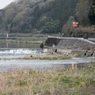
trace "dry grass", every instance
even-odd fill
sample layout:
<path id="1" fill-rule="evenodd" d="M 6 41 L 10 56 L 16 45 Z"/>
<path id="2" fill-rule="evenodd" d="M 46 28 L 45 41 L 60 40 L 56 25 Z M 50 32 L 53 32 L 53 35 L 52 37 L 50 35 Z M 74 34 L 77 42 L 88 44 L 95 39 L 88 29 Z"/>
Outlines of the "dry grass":
<path id="1" fill-rule="evenodd" d="M 27 55 L 23 58 L 26 59 L 34 59 L 47 60 L 58 60 L 69 59 L 75 57 L 75 55 L 68 54 L 70 55 L 66 54 L 41 54 L 37 55 Z"/>
<path id="2" fill-rule="evenodd" d="M 34 59 L 37 60 L 35 59 L 44 60 L 62 60 L 74 58 L 79 58 L 83 57 L 81 58 L 88 57 L 92 57 L 90 55 L 88 56 L 79 55 L 75 54 L 67 54 L 55 53 L 56 54 L 48 53 L 46 53 L 44 54 L 31 55 L 27 55 L 23 58 L 19 57 L 20 58 L 14 58 L 17 59 L 26 59 L 30 60 L 28 59 L 32 60 Z"/>
<path id="3" fill-rule="evenodd" d="M 95 65 L 91 66 L 89 66 L 83 69 L 75 69 L 77 70 L 68 69 L 52 70 L 36 71 L 22 70 L 24 71 L 18 70 L 13 70 L 10 72 L 6 72 L 0 73 L 0 95 L 94 95 L 93 93 L 95 92 L 94 90 L 91 90 L 91 88 L 95 87 Z M 86 87 L 89 90 L 87 91 L 86 92 Z M 88 94 L 88 93 L 92 93 L 92 94 Z"/>

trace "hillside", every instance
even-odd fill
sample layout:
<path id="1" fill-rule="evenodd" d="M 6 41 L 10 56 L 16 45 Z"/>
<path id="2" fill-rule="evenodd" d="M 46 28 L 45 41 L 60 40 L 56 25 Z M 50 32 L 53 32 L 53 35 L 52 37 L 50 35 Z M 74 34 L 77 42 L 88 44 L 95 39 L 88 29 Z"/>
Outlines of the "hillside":
<path id="1" fill-rule="evenodd" d="M 65 25 L 63 25 L 62 30 L 62 31 L 64 34 L 64 36 L 68 36 L 79 37 L 85 37 L 83 38 L 94 37 L 95 39 L 95 0 L 79 0 L 79 1 L 76 6 L 76 14 L 77 20 L 74 20 L 76 19 L 72 16 L 71 15 Z M 79 27 L 77 28 L 73 28 L 72 25 L 73 20 L 74 21 L 78 21 L 79 25 Z"/>
<path id="2" fill-rule="evenodd" d="M 70 16 L 71 16 L 75 17 L 75 13 L 76 5 L 78 2 L 78 0 L 18 0 L 15 2 L 13 2 L 5 8 L 1 10 L 0 11 L 0 32 L 5 33 L 3 32 L 16 33 L 37 33 L 37 31 L 44 33 L 58 33 L 62 31 L 62 27 L 68 20 Z"/>

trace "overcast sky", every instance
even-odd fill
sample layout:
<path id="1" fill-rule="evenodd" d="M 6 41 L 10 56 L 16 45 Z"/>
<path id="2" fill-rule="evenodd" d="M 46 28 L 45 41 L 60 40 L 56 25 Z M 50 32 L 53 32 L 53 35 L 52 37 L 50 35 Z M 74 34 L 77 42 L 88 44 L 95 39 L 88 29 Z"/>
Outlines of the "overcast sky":
<path id="1" fill-rule="evenodd" d="M 0 9 L 4 8 L 6 6 L 12 2 L 16 0 L 0 0 Z"/>

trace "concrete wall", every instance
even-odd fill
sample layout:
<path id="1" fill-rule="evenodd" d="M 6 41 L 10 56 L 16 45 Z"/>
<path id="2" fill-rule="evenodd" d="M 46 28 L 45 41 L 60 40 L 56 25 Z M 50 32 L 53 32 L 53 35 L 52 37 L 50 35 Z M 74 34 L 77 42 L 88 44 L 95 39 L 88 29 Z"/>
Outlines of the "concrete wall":
<path id="1" fill-rule="evenodd" d="M 95 56 L 95 51 L 88 50 L 84 50 L 72 49 L 57 49 L 57 53 L 68 54 L 76 54 L 84 56 L 91 55 L 91 56 Z M 56 53 L 55 50 L 56 49 L 44 49 L 43 52 L 46 53 Z"/>
<path id="2" fill-rule="evenodd" d="M 88 38 L 89 41 L 91 41 L 95 43 L 95 38 Z"/>
<path id="3" fill-rule="evenodd" d="M 95 43 L 86 39 L 81 38 L 67 37 L 55 37 L 49 36 L 45 43 L 45 46 L 49 46 L 47 47 L 50 48 L 48 47 L 53 48 L 68 49 L 88 49 L 95 50 Z"/>
<path id="4" fill-rule="evenodd" d="M 86 56 L 88 55 L 95 56 L 95 51 L 87 50 L 71 50 L 71 54 L 76 54 Z"/>

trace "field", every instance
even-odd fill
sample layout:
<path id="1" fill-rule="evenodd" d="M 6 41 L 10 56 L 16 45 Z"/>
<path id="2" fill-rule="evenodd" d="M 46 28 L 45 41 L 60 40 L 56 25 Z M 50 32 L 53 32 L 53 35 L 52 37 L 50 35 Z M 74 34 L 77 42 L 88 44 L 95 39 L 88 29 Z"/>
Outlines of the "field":
<path id="1" fill-rule="evenodd" d="M 83 67 L 85 68 L 77 69 L 67 69 L 51 70 L 35 71 L 37 70 L 32 71 L 26 70 L 23 71 L 19 70 L 13 70 L 10 72 L 6 72 L 0 73 L 0 95 L 95 95 L 95 65 L 90 65 L 88 66 Z"/>

